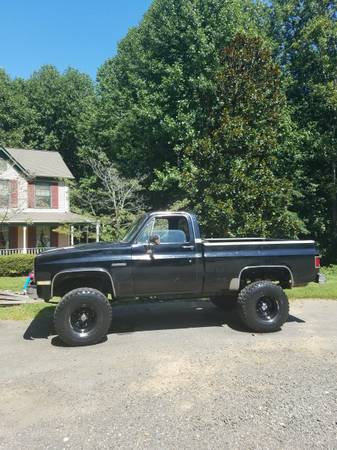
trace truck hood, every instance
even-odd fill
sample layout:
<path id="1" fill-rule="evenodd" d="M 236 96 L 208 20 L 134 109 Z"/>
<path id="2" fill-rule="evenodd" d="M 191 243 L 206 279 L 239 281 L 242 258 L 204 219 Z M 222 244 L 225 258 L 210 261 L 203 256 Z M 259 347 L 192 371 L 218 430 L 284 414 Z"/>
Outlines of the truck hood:
<path id="1" fill-rule="evenodd" d="M 124 252 L 126 248 L 131 245 L 126 243 L 121 242 L 117 242 L 109 243 L 101 242 L 99 243 L 81 244 L 67 247 L 59 248 L 48 250 L 36 256 L 36 262 L 39 263 L 46 262 L 52 260 L 67 259 L 79 257 L 82 257 L 86 254 L 91 255 L 97 252 L 101 252 L 105 250 L 111 253 L 111 252 L 115 253 Z"/>

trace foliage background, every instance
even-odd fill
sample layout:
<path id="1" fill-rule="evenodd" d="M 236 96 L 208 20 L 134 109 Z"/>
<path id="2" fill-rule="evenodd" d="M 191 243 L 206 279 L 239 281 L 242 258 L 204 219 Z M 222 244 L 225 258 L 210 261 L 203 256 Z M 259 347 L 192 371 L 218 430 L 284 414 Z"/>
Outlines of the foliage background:
<path id="1" fill-rule="evenodd" d="M 6 146 L 59 150 L 76 177 L 72 207 L 101 218 L 105 226 L 104 239 L 118 238 L 130 222 L 144 209 L 189 208 L 198 213 L 205 233 L 214 236 L 256 235 L 286 237 L 312 237 L 318 241 L 326 260 L 337 261 L 337 193 L 336 172 L 337 148 L 337 4 L 330 0 L 274 0 L 270 1 L 236 0 L 154 0 L 138 27 L 132 28 L 119 45 L 117 55 L 102 63 L 94 82 L 87 75 L 71 68 L 61 74 L 52 66 L 42 66 L 28 80 L 12 79 L 0 69 L 0 143 Z M 87 160 L 94 154 L 104 163 L 107 171 L 112 167 L 115 193 L 122 186 L 135 186 L 130 203 L 116 205 L 107 198 L 104 180 Z"/>
<path id="2" fill-rule="evenodd" d="M 1 277 L 9 277 L 27 275 L 33 270 L 34 262 L 35 255 L 30 255 L 26 254 L 24 255 L 14 255 L 0 256 L 0 271 Z"/>

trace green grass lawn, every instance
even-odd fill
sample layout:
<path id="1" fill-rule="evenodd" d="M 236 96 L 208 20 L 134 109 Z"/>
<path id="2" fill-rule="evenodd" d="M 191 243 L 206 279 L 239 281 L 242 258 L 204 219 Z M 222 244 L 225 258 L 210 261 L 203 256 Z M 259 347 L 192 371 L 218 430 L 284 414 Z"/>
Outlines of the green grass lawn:
<path id="1" fill-rule="evenodd" d="M 14 292 L 22 292 L 26 277 L 0 277 L 0 291 L 8 290 Z"/>
<path id="2" fill-rule="evenodd" d="M 322 269 L 322 273 L 327 277 L 327 283 L 320 285 L 315 283 L 311 283 L 307 286 L 302 288 L 296 288 L 286 291 L 290 299 L 304 299 L 308 298 L 331 299 L 337 299 L 337 266 L 331 266 Z M 29 320 L 34 318 L 37 314 L 45 315 L 48 317 L 52 317 L 55 308 L 55 304 L 38 303 L 34 304 L 0 307 L 0 320 Z M 25 281 L 25 277 L 0 277 L 0 291 L 5 290 L 9 290 L 15 292 L 21 292 Z"/>
<path id="3" fill-rule="evenodd" d="M 44 315 L 51 319 L 53 315 L 55 307 L 55 303 L 50 305 L 46 303 L 41 303 L 21 305 L 9 306 L 0 307 L 0 320 L 31 320 L 39 314 Z"/>
<path id="4" fill-rule="evenodd" d="M 286 292 L 289 298 L 292 299 L 318 298 L 323 299 L 337 299 L 337 265 L 326 267 L 321 269 L 321 271 L 326 277 L 326 283 L 324 284 L 311 283 L 304 287 L 295 288 L 287 291 Z"/>
<path id="5" fill-rule="evenodd" d="M 0 306 L 0 320 L 31 320 L 41 311 L 42 314 L 46 314 L 51 317 L 52 317 L 54 311 L 55 305 L 49 305 L 45 303 L 37 303 L 35 304 L 20 305 L 10 306 Z M 26 277 L 0 277 L 0 291 L 9 291 L 22 293 L 23 288 Z"/>

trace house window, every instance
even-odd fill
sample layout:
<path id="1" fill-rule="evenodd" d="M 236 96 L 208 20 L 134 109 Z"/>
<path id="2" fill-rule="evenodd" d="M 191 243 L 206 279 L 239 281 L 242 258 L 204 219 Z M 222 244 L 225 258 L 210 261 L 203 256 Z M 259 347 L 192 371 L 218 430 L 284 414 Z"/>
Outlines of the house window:
<path id="1" fill-rule="evenodd" d="M 35 197 L 35 207 L 38 208 L 51 208 L 51 188 L 50 184 L 46 183 L 38 183 L 36 184 Z"/>
<path id="2" fill-rule="evenodd" d="M 9 207 L 10 201 L 10 196 L 9 181 L 7 180 L 0 180 L 0 207 L 3 208 Z"/>
<path id="3" fill-rule="evenodd" d="M 37 247 L 50 247 L 51 245 L 51 235 L 50 226 L 46 225 L 38 225 L 36 228 L 36 243 Z"/>

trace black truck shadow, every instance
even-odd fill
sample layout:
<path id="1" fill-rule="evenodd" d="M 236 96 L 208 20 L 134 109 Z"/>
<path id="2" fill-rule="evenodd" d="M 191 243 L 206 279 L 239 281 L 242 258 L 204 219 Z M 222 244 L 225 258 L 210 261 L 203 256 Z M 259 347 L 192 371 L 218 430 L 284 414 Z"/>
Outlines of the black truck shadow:
<path id="1" fill-rule="evenodd" d="M 55 333 L 53 322 L 53 316 L 56 306 L 47 306 L 39 311 L 30 324 L 26 330 L 23 336 L 24 340 L 44 339 L 48 338 Z"/>
<path id="2" fill-rule="evenodd" d="M 188 328 L 209 327 L 220 327 L 227 326 L 236 331 L 241 332 L 250 333 L 252 332 L 243 326 L 238 317 L 236 310 L 230 307 L 223 311 L 217 308 L 210 302 L 206 300 L 190 300 L 156 301 L 150 300 L 146 301 L 129 303 L 117 303 L 113 304 L 113 317 L 110 329 L 108 334 L 122 334 L 147 331 Z M 55 331 L 52 320 L 55 306 L 45 306 L 47 307 L 40 311 L 32 321 L 23 336 L 25 340 L 46 339 L 51 336 L 55 335 Z M 288 322 L 304 323 L 304 321 L 294 316 L 289 316 Z M 53 337 L 52 344 L 59 346 L 63 344 L 57 337 Z"/>

